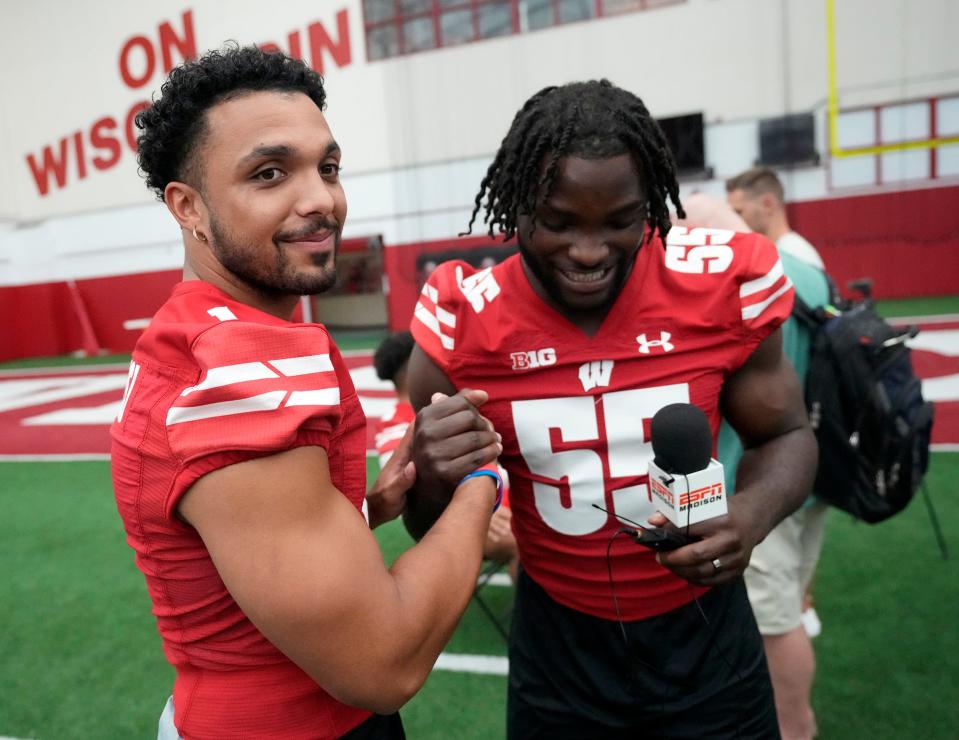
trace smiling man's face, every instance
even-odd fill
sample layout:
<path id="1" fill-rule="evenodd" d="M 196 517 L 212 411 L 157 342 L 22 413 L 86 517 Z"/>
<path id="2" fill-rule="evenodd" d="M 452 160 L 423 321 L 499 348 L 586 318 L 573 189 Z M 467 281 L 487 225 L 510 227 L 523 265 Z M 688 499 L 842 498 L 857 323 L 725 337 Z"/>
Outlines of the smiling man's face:
<path id="1" fill-rule="evenodd" d="M 210 213 L 210 247 L 217 260 L 231 273 L 258 292 L 268 295 L 302 295 L 319 293 L 331 287 L 336 279 L 335 260 L 348 207 L 339 178 L 340 151 L 320 110 L 305 93 L 264 91 L 241 94 L 218 104 L 209 110 L 202 139 L 196 147 L 203 199 Z"/>
<path id="2" fill-rule="evenodd" d="M 524 214 L 518 218 L 518 242 L 527 273 L 535 290 L 573 320 L 603 315 L 615 300 L 627 278 L 645 231 L 646 199 L 637 165 L 629 153 L 601 159 L 590 159 L 570 155 L 558 163 L 555 182 L 550 196 L 536 207 L 535 221 Z"/>

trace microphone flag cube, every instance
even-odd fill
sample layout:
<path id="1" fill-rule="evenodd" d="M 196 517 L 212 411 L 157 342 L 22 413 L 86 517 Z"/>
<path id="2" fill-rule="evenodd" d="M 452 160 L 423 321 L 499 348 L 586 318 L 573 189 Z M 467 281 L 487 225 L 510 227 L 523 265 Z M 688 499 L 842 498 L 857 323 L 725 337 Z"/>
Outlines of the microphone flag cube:
<path id="1" fill-rule="evenodd" d="M 653 503 L 659 512 L 666 516 L 675 527 L 683 527 L 726 514 L 727 506 L 723 464 L 711 458 L 708 467 L 688 474 L 668 473 L 653 462 L 649 462 L 649 482 Z"/>

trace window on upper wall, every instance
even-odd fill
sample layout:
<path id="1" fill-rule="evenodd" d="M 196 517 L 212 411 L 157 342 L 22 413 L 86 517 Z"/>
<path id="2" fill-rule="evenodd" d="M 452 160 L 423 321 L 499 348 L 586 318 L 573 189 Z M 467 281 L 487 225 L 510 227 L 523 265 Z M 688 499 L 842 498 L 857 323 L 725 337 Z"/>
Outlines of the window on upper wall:
<path id="1" fill-rule="evenodd" d="M 447 47 L 503 36 L 538 30 L 564 24 L 679 3 L 687 0 L 363 0 L 364 20 L 368 59 L 374 61 L 436 48 Z"/>

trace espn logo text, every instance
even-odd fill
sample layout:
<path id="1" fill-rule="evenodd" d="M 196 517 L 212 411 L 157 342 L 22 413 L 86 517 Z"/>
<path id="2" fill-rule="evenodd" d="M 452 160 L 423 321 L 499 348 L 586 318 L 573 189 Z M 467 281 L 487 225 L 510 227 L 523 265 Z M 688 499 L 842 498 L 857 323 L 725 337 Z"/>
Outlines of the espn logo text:
<path id="1" fill-rule="evenodd" d="M 708 486 L 704 486 L 679 495 L 679 510 L 682 511 L 688 508 L 694 508 L 723 499 L 724 487 L 723 483 L 715 483 Z M 675 504 L 675 493 L 653 476 L 650 480 L 652 492 L 672 508 Z"/>
<path id="2" fill-rule="evenodd" d="M 546 348 L 538 350 L 534 350 L 523 352 L 510 353 L 511 365 L 512 370 L 528 370 L 555 365 L 557 360 L 556 350 L 553 348 Z"/>

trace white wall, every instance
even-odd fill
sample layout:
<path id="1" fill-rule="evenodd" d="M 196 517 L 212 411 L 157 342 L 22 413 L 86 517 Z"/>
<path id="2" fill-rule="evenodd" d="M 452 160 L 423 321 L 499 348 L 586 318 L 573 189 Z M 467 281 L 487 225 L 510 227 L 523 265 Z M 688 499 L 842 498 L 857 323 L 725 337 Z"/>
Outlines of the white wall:
<path id="1" fill-rule="evenodd" d="M 149 4 L 112 1 L 5 0 L 0 7 L 5 42 L 0 52 L 0 223 L 18 227 L 0 229 L 0 285 L 173 267 L 180 262 L 179 231 L 136 174 L 134 157 L 124 144 L 120 163 L 102 172 L 87 164 L 87 178 L 77 179 L 76 161 L 70 160 L 67 185 L 40 196 L 25 159 L 66 137 L 69 150 L 74 132 L 82 132 L 90 159 L 89 128 L 104 115 L 122 120 L 130 106 L 158 88 L 164 77 L 160 64 L 143 88 L 132 89 L 119 78 L 120 49 L 134 35 L 156 39 L 158 25 L 167 21 L 181 35 L 184 11 L 190 11 L 198 50 L 216 47 L 230 37 L 244 43 L 275 41 L 285 48 L 287 34 L 299 29 L 304 54 L 309 59 L 308 24 L 319 21 L 335 38 L 338 11 L 346 10 L 352 61 L 341 69 L 325 57 L 331 127 L 344 149 L 344 181 L 350 200 L 349 236 L 381 234 L 388 245 L 453 236 L 465 226 L 479 180 L 516 110 L 529 95 L 545 85 L 603 76 L 638 93 L 657 117 L 702 110 L 706 118 L 707 161 L 716 169 L 714 181 L 684 184 L 684 189 L 722 190 L 721 180 L 751 165 L 757 157 L 757 119 L 790 111 L 816 110 L 823 122 L 826 96 L 825 3 L 820 0 L 695 0 L 650 10 L 367 64 L 360 0 L 286 0 L 275 3 L 155 0 Z M 959 46 L 951 37 L 959 26 L 959 4 L 953 0 L 835 0 L 839 87 L 843 106 L 886 102 L 918 96 L 959 92 Z M 785 180 L 790 198 L 820 198 L 829 194 L 824 167 L 789 172 Z M 884 155 L 884 168 L 913 183 L 924 177 L 916 156 Z M 839 184 L 863 185 L 871 164 L 864 159 L 839 165 Z M 959 155 L 950 149 L 940 160 L 959 174 Z"/>

